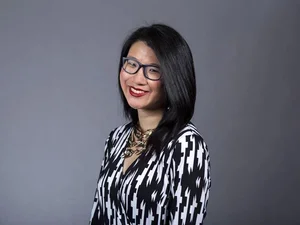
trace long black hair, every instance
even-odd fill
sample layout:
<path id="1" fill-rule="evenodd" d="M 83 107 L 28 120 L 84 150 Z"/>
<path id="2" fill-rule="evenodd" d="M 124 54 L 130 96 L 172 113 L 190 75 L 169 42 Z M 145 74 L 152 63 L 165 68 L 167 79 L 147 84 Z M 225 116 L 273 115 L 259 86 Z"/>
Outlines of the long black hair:
<path id="1" fill-rule="evenodd" d="M 142 41 L 153 50 L 160 64 L 160 69 L 162 76 L 162 84 L 166 100 L 163 116 L 157 127 L 149 138 L 147 145 L 148 151 L 147 155 L 150 155 L 154 152 L 159 153 L 178 133 L 191 119 L 194 113 L 194 109 L 196 97 L 196 85 L 194 65 L 192 54 L 190 49 L 187 43 L 181 35 L 174 29 L 164 24 L 151 24 L 153 25 L 141 27 L 134 31 L 124 42 L 121 52 L 119 64 L 119 74 L 122 68 L 122 57 L 126 57 L 131 46 L 138 41 Z M 133 125 L 138 124 L 138 117 L 137 110 L 130 107 L 123 93 L 119 78 L 119 90 L 123 104 L 125 116 L 132 121 Z"/>

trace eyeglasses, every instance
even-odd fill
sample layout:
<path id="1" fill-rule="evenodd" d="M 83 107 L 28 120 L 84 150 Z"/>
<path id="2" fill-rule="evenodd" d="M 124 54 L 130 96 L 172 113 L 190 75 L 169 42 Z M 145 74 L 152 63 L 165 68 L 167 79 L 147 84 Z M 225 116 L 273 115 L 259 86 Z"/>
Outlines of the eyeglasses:
<path id="1" fill-rule="evenodd" d="M 135 59 L 127 57 L 123 57 L 123 67 L 122 65 L 123 70 L 129 74 L 135 74 L 140 70 L 138 69 L 143 68 L 144 75 L 147 79 L 155 81 L 160 80 L 161 76 L 161 74 L 159 66 L 155 65 L 150 65 L 142 64 Z"/>

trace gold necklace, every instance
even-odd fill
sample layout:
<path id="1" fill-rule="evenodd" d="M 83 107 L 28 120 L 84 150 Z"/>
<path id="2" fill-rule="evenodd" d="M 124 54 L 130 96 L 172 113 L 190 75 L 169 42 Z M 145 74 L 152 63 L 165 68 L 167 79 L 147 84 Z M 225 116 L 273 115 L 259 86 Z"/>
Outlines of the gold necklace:
<path id="1" fill-rule="evenodd" d="M 151 135 L 154 129 L 150 129 L 144 132 L 143 133 L 139 125 L 138 125 L 134 127 L 132 131 L 126 148 L 122 155 L 123 158 L 127 158 L 132 156 L 134 154 L 139 155 L 144 151 L 146 150 L 146 147 L 149 136 Z"/>

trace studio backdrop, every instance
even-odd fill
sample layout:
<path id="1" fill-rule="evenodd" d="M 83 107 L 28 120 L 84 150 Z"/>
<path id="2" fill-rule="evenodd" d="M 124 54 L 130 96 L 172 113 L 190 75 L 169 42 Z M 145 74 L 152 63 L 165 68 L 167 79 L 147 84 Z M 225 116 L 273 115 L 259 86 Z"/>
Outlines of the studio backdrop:
<path id="1" fill-rule="evenodd" d="M 255 224 L 286 225 L 300 224 L 299 125 L 300 106 L 299 102 L 300 48 L 300 3 L 296 0 L 230 0 L 178 1 L 81 1 L 77 0 L 47 1 L 35 1 L 1 0 L 0 5 L 0 225 L 61 225 L 88 224 L 103 152 L 104 142 L 112 129 L 127 122 L 124 118 L 117 88 L 118 60 L 123 40 L 134 28 L 156 22 L 168 24 L 180 32 L 190 45 L 194 57 L 197 80 L 197 100 L 193 121 L 206 141 L 210 151 L 212 184 L 205 225 Z"/>

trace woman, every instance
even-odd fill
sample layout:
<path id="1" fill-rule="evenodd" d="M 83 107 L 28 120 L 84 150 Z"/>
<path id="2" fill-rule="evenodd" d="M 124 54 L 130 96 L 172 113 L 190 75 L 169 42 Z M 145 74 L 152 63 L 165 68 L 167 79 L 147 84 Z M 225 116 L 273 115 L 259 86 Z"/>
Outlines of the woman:
<path id="1" fill-rule="evenodd" d="M 155 24 L 148 27 L 141 27 L 131 34 L 125 42 L 122 49 L 119 66 L 119 86 L 121 98 L 123 102 L 125 115 L 130 119 L 130 123 L 118 127 L 111 132 L 105 144 L 104 159 L 101 168 L 91 215 L 90 224 L 129 224 L 133 225 L 156 224 L 202 224 L 206 211 L 210 185 L 210 164 L 209 155 L 206 145 L 196 128 L 190 121 L 193 115 L 196 96 L 196 88 L 194 68 L 192 55 L 188 45 L 178 32 L 168 26 L 161 24 Z"/>

